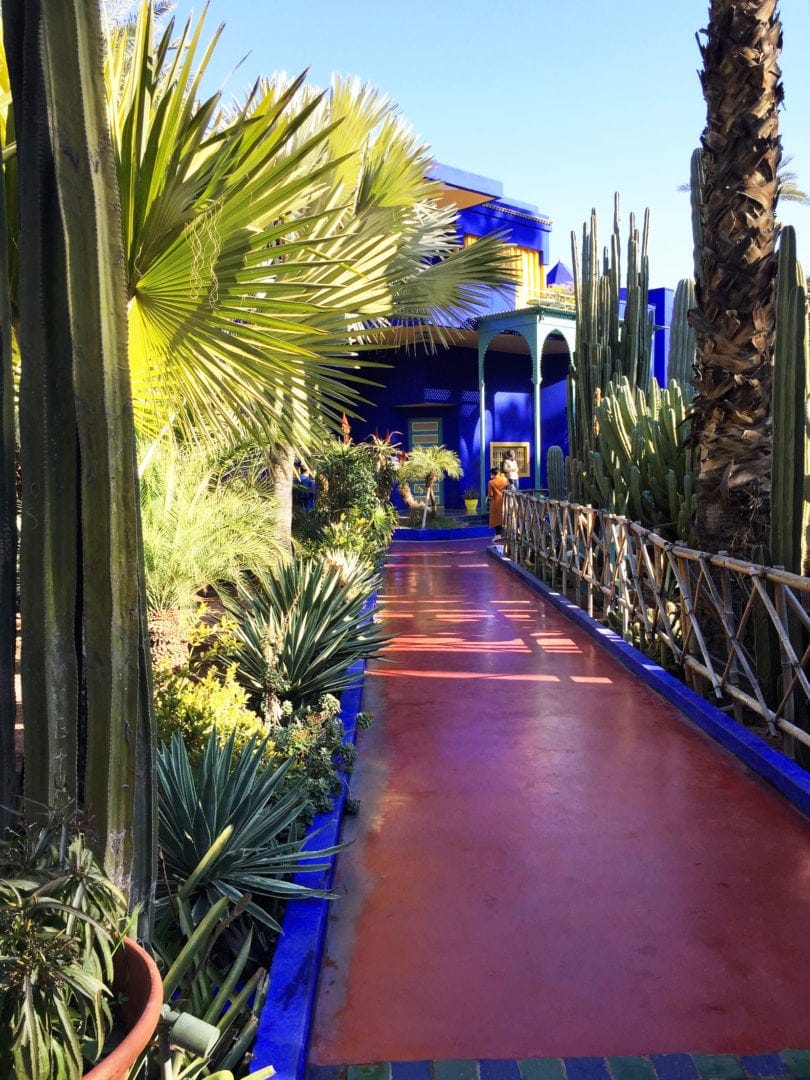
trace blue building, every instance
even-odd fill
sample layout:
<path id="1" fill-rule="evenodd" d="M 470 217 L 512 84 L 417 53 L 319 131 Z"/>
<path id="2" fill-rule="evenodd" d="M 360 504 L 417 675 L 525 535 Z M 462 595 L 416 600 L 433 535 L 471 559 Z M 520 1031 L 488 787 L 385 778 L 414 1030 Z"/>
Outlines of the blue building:
<path id="1" fill-rule="evenodd" d="M 431 347 L 416 340 L 397 349 L 381 351 L 374 359 L 391 366 L 378 376 L 385 388 L 369 387 L 364 395 L 373 403 L 364 410 L 367 420 L 352 422 L 352 435 L 357 442 L 371 434 L 393 432 L 406 451 L 418 444 L 442 444 L 458 452 L 464 469 L 463 481 L 446 481 L 439 501 L 449 508 L 462 506 L 462 489 L 473 484 L 485 492 L 491 466 L 499 463 L 508 448 L 516 450 L 523 488 L 545 487 L 545 458 L 548 447 L 557 443 L 567 451 L 567 372 L 575 345 L 575 315 L 570 273 L 560 264 L 549 268 L 550 219 L 533 206 L 504 198 L 500 183 L 438 164 L 430 176 L 443 184 L 444 198 L 456 207 L 459 234 L 465 244 L 494 231 L 504 231 L 520 271 L 517 284 L 504 293 L 493 291 L 477 317 L 454 331 L 452 347 Z M 654 373 L 663 384 L 673 290 L 658 289 L 649 295 L 657 326 L 667 328 L 655 336 Z"/>

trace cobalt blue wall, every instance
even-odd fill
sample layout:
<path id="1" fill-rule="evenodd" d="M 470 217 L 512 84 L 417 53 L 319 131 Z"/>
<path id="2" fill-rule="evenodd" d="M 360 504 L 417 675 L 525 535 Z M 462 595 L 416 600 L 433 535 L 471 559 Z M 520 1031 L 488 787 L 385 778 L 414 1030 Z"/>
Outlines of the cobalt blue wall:
<path id="1" fill-rule="evenodd" d="M 651 368 L 652 375 L 661 387 L 667 387 L 667 376 L 666 372 L 670 338 L 670 330 L 674 300 L 674 290 L 664 287 L 648 290 L 648 309 L 652 311 L 655 325 L 658 328 L 653 335 L 653 346 Z M 619 315 L 623 319 L 626 299 L 626 288 L 622 287 L 620 292 Z"/>
<path id="2" fill-rule="evenodd" d="M 666 387 L 668 383 L 667 374 L 667 362 L 669 350 L 670 332 L 674 300 L 674 290 L 668 288 L 660 287 L 648 291 L 648 301 L 650 305 L 654 309 L 656 326 L 664 328 L 655 333 L 653 340 L 653 374 L 661 387 Z"/>
<path id="3" fill-rule="evenodd" d="M 538 251 L 541 264 L 547 267 L 549 260 L 551 222 L 538 215 L 537 208 L 528 204 L 499 199 L 497 203 L 487 203 L 459 210 L 457 218 L 457 229 L 460 237 L 467 236 L 481 237 L 497 231 L 502 231 L 506 243 Z M 509 286 L 499 290 L 487 290 L 486 297 L 477 307 L 478 314 L 493 314 L 517 308 L 517 286 Z"/>
<path id="4" fill-rule="evenodd" d="M 395 437 L 407 451 L 409 420 L 439 417 L 442 423 L 442 440 L 445 446 L 458 452 L 465 475 L 461 481 L 445 481 L 445 506 L 459 508 L 463 505 L 462 490 L 470 484 L 478 486 L 481 431 L 478 383 L 478 358 L 476 349 L 456 347 L 431 353 L 420 347 L 406 352 L 374 354 L 373 359 L 393 366 L 372 375 L 385 386 L 366 388 L 365 395 L 371 403 L 360 408 L 364 418 L 351 420 L 351 436 L 357 443 L 372 434 L 399 433 Z M 488 350 L 485 363 L 487 440 L 528 442 L 533 455 L 531 360 L 529 355 L 496 352 Z M 541 425 L 543 472 L 542 485 L 545 481 L 545 453 L 549 445 L 558 444 L 567 452 L 566 389 L 567 355 L 542 358 Z M 522 478 L 522 487 L 531 487 L 531 478 Z"/>
<path id="5" fill-rule="evenodd" d="M 541 366 L 541 438 L 542 446 L 540 487 L 547 487 L 546 453 L 549 446 L 560 445 L 565 456 L 568 452 L 567 395 L 567 374 L 569 363 L 568 355 L 558 355 L 543 356 Z"/>
<path id="6" fill-rule="evenodd" d="M 536 208 L 520 203 L 500 200 L 497 204 L 489 203 L 463 209 L 459 211 L 457 228 L 460 235 L 483 236 L 496 231 L 504 231 L 506 243 L 521 247 L 535 249 L 541 253 L 540 260 L 546 267 L 549 262 L 549 251 L 551 223 L 538 217 Z"/>

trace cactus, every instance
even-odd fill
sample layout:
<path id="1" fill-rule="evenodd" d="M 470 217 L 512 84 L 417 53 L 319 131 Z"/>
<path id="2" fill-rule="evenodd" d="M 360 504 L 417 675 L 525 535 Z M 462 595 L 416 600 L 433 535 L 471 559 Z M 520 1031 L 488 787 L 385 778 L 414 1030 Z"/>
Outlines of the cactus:
<path id="1" fill-rule="evenodd" d="M 695 373 L 696 347 L 695 331 L 688 321 L 687 313 L 696 303 L 694 282 L 688 278 L 679 280 L 675 293 L 670 331 L 670 340 L 667 367 L 667 377 L 670 382 L 675 381 L 680 387 L 686 401 L 690 403 L 694 395 L 695 389 L 692 381 Z"/>
<path id="2" fill-rule="evenodd" d="M 549 494 L 550 498 L 559 501 L 565 499 L 566 488 L 565 479 L 565 465 L 564 456 L 561 446 L 553 445 L 548 448 L 547 455 L 547 477 Z"/>
<path id="3" fill-rule="evenodd" d="M 795 230 L 788 225 L 782 228 L 778 260 L 773 394 L 772 399 L 773 427 L 773 456 L 771 486 L 771 561 L 795 573 L 802 573 L 806 560 L 806 530 L 808 515 L 807 491 L 807 440 L 805 411 L 810 391 L 808 384 L 810 374 L 808 334 L 803 270 L 797 259 Z"/>
<path id="4" fill-rule="evenodd" d="M 591 468 L 592 454 L 600 451 L 599 404 L 609 382 L 626 376 L 633 386 L 646 390 L 650 385 L 652 326 L 647 303 L 649 278 L 648 263 L 649 211 L 645 212 L 643 226 L 640 232 L 631 214 L 628 242 L 624 315 L 620 320 L 621 235 L 620 224 L 620 201 L 617 193 L 614 205 L 614 220 L 609 249 L 604 251 L 601 264 L 598 253 L 598 221 L 596 211 L 592 211 L 589 227 L 584 224 L 580 251 L 572 234 L 572 252 L 577 310 L 577 342 L 569 371 L 568 388 L 569 449 L 572 457 L 582 465 L 574 470 L 578 477 L 573 487 L 569 482 L 569 495 L 581 497 L 580 481 L 587 487 L 591 485 L 582 471 Z M 604 477 L 590 477 L 597 488 L 602 488 Z"/>
<path id="5" fill-rule="evenodd" d="M 569 473 L 569 489 L 573 474 L 577 488 L 576 498 L 629 516 L 671 538 L 687 539 L 695 500 L 695 489 L 690 452 L 682 447 L 687 422 L 687 404 L 677 382 L 662 392 L 653 379 L 649 395 L 632 386 L 626 376 L 617 382 L 608 383 L 605 395 L 596 410 L 600 431 L 600 452 L 591 452 L 587 467 L 573 458 Z"/>
<path id="6" fill-rule="evenodd" d="M 662 391 L 650 374 L 652 327 L 647 314 L 648 268 L 646 249 L 650 218 L 647 211 L 641 237 L 631 214 L 624 320 L 619 321 L 619 204 L 617 195 L 609 256 L 605 251 L 600 274 L 597 257 L 597 216 L 592 211 L 590 230 L 584 226 L 580 258 L 572 238 L 577 314 L 577 345 L 569 374 L 568 403 L 570 460 L 566 463 L 569 498 L 629 515 L 672 538 L 688 539 L 695 502 L 695 488 L 691 452 L 681 447 L 686 436 L 687 406 L 694 392 L 690 384 L 695 353 L 693 332 L 685 317 L 694 300 L 694 288 L 688 280 L 678 286 L 670 353 L 670 389 Z M 693 159 L 693 197 L 700 199 L 702 159 Z"/>
<path id="7" fill-rule="evenodd" d="M 19 302 L 21 372 L 19 396 L 23 513 L 21 542 L 22 674 L 25 709 L 25 794 L 47 806 L 74 801 L 91 816 L 106 870 L 134 901 L 150 901 L 154 883 L 155 830 L 150 681 L 138 515 L 134 432 L 128 379 L 126 306 L 121 224 L 100 62 L 101 28 L 96 0 L 66 5 L 57 0 L 5 0 L 2 17 L 15 114 L 20 213 Z"/>

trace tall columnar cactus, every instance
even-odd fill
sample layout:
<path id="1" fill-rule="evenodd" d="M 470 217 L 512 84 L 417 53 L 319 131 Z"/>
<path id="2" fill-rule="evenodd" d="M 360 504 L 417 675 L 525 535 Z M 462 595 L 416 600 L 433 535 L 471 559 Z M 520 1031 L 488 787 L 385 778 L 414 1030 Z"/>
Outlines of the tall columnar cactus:
<path id="1" fill-rule="evenodd" d="M 679 281 L 675 291 L 672 316 L 667 371 L 668 381 L 677 383 L 686 401 L 691 402 L 695 392 L 693 383 L 696 354 L 695 333 L 687 318 L 688 311 L 695 306 L 695 287 L 692 279 L 684 278 Z"/>
<path id="2" fill-rule="evenodd" d="M 562 448 L 557 445 L 553 445 L 548 448 L 547 455 L 547 475 L 549 498 L 556 500 L 564 500 L 566 492 L 565 471 L 565 462 Z"/>
<path id="3" fill-rule="evenodd" d="M 597 450 L 598 430 L 593 412 L 609 381 L 626 376 L 634 386 L 647 388 L 650 379 L 652 324 L 647 301 L 649 282 L 648 255 L 649 211 L 645 212 L 643 227 L 640 233 L 633 214 L 630 218 L 624 310 L 620 319 L 621 285 L 621 262 L 620 201 L 617 193 L 615 197 L 613 230 L 609 248 L 599 257 L 597 213 L 592 210 L 590 228 L 584 224 L 580 257 L 576 237 L 572 233 L 572 254 L 577 312 L 577 342 L 569 374 L 569 449 L 574 457 L 586 461 L 590 452 Z"/>
<path id="4" fill-rule="evenodd" d="M 150 681 L 137 501 L 134 434 L 129 388 L 122 232 L 100 64 L 101 33 L 97 0 L 4 0 L 2 16 L 14 107 L 20 212 L 19 301 L 21 467 L 23 483 L 21 546 L 22 645 L 26 796 L 47 806 L 73 799 L 91 816 L 106 869 L 135 901 L 149 899 L 154 880 L 155 830 Z"/>
<path id="5" fill-rule="evenodd" d="M 770 533 L 771 561 L 795 573 L 802 573 L 806 566 L 808 512 L 808 459 L 807 408 L 810 401 L 810 366 L 804 273 L 796 255 L 796 235 L 792 226 L 782 228 L 778 261 L 773 395 L 772 400 L 773 424 L 773 458 L 771 482 L 771 528 Z"/>
<path id="6" fill-rule="evenodd" d="M 653 378 L 648 394 L 625 378 L 608 384 L 605 395 L 596 410 L 600 431 L 600 451 L 591 453 L 588 465 L 573 460 L 569 472 L 569 486 L 572 472 L 579 487 L 578 497 L 615 512 L 626 515 L 672 539 L 688 539 L 695 498 L 695 487 L 691 464 L 691 453 L 682 446 L 687 430 L 687 405 L 678 383 L 672 382 L 668 390 L 660 390 Z"/>

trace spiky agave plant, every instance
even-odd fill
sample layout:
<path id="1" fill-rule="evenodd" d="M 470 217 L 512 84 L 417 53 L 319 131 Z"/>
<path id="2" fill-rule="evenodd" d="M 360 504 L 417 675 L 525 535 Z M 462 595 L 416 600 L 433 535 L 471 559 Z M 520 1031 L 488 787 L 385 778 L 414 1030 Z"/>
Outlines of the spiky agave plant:
<path id="1" fill-rule="evenodd" d="M 378 587 L 379 575 L 363 558 L 347 552 L 327 554 L 279 563 L 268 576 L 241 591 L 238 601 L 228 605 L 237 622 L 238 676 L 269 720 L 277 719 L 280 700 L 291 701 L 293 708 L 316 703 L 323 694 L 337 694 L 357 678 L 350 669 L 356 661 L 378 656 L 389 640 L 366 610 L 366 602 Z"/>
<path id="2" fill-rule="evenodd" d="M 158 907 L 160 917 L 171 918 L 173 892 L 188 902 L 195 925 L 218 900 L 243 901 L 245 911 L 268 928 L 281 930 L 269 901 L 304 896 L 328 896 L 324 890 L 295 884 L 291 879 L 304 859 L 323 858 L 337 849 L 303 852 L 303 829 L 299 837 L 294 827 L 308 805 L 305 784 L 283 785 L 291 758 L 275 770 L 265 768 L 263 742 L 252 738 L 240 754 L 235 754 L 233 733 L 222 746 L 213 730 L 198 766 L 191 765 L 181 737 L 173 735 L 170 745 L 159 748 L 157 763 L 159 785 L 160 851 L 163 881 Z M 325 869 L 323 862 L 307 867 L 316 873 Z"/>

